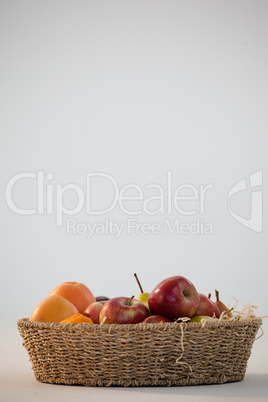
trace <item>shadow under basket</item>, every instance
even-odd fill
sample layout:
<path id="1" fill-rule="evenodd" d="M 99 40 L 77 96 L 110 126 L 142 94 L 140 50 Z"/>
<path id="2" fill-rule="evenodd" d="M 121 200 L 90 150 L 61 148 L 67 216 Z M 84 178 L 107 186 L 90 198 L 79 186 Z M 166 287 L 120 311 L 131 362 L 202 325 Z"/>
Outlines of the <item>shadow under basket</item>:
<path id="1" fill-rule="evenodd" d="M 67 384 L 73 384 L 89 386 L 179 386 L 205 384 L 219 384 L 227 382 L 240 381 L 244 378 L 248 361 L 256 334 L 262 322 L 261 318 L 254 318 L 220 322 L 206 322 L 203 328 L 201 323 L 126 324 L 122 325 L 70 324 L 32 322 L 27 319 L 20 319 L 17 324 L 19 331 L 23 339 L 23 344 L 28 352 L 36 379 L 44 383 Z"/>

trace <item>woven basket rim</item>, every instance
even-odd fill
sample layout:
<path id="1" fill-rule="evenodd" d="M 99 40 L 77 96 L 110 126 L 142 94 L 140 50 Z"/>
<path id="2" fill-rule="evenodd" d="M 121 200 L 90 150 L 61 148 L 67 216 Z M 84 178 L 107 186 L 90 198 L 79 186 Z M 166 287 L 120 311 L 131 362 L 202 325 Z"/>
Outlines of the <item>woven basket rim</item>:
<path id="1" fill-rule="evenodd" d="M 119 329 L 123 331 L 139 330 L 143 331 L 153 329 L 166 330 L 184 327 L 189 329 L 218 328 L 242 327 L 262 324 L 262 319 L 258 317 L 246 318 L 240 318 L 226 321 L 206 321 L 205 323 L 189 322 L 146 323 L 128 324 L 110 324 L 72 323 L 65 324 L 58 322 L 42 322 L 30 321 L 29 318 L 22 318 L 17 321 L 17 326 L 20 327 L 47 329 L 60 329 L 75 332 L 77 329 L 81 334 L 81 329 L 91 332 L 96 331 L 113 332 L 113 330 L 117 331 Z"/>

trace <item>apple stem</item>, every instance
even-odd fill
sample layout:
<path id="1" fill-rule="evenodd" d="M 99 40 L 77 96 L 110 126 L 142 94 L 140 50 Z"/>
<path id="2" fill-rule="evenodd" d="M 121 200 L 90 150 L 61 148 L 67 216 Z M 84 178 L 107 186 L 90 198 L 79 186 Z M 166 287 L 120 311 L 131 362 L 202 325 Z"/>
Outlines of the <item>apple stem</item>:
<path id="1" fill-rule="evenodd" d="M 211 293 L 209 293 L 208 296 L 209 300 L 211 297 Z"/>
<path id="2" fill-rule="evenodd" d="M 129 300 L 128 299 L 127 305 L 129 305 L 130 306 L 133 299 L 134 299 L 134 295 L 133 294 Z"/>
<path id="3" fill-rule="evenodd" d="M 219 299 L 219 293 L 216 289 L 215 291 L 216 299 L 219 303 L 220 300 Z"/>
<path id="4" fill-rule="evenodd" d="M 137 274 L 135 272 L 134 277 L 135 277 L 141 292 L 142 293 L 144 293 L 143 289 L 138 278 Z"/>

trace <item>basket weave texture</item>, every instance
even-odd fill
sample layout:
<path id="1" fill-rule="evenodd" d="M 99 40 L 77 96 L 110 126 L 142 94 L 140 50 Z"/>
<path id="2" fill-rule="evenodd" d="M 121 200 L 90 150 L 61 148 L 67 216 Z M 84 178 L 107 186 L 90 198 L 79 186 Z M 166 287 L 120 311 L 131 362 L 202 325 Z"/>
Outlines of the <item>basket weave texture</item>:
<path id="1" fill-rule="evenodd" d="M 46 323 L 32 322 L 27 319 L 20 319 L 17 324 L 19 331 L 23 339 L 23 344 L 28 352 L 34 373 L 37 380 L 47 383 L 68 384 L 78 384 L 88 386 L 177 386 L 205 384 L 216 384 L 233 381 L 240 381 L 244 378 L 247 364 L 257 332 L 262 322 L 259 318 L 218 322 L 206 322 L 204 327 L 199 323 L 127 324 L 118 325 L 74 324 Z"/>

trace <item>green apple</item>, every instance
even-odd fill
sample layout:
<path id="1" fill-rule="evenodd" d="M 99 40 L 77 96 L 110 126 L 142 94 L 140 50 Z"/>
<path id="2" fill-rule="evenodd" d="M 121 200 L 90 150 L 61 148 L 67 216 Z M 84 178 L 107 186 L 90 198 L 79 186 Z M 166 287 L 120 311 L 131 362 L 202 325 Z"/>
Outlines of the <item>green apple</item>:
<path id="1" fill-rule="evenodd" d="M 205 320 L 212 321 L 216 322 L 214 321 L 218 321 L 218 319 L 208 316 L 204 316 L 200 315 L 201 316 L 195 316 L 188 322 L 200 322 L 204 319 Z"/>

